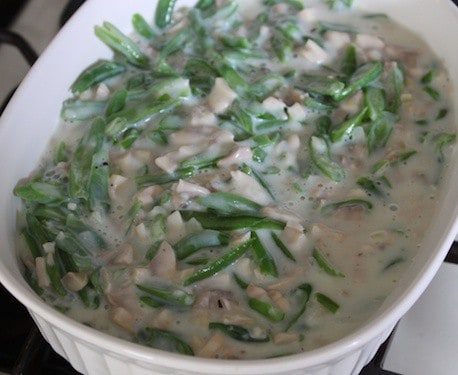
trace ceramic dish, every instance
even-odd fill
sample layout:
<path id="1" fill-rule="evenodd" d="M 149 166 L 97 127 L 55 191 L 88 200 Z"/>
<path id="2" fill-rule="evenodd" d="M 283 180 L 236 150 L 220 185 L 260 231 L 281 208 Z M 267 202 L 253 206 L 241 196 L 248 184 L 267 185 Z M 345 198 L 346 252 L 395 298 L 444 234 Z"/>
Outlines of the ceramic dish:
<path id="1" fill-rule="evenodd" d="M 78 371 L 88 374 L 221 374 L 341 374 L 357 374 L 371 358 L 399 320 L 419 297 L 435 274 L 458 231 L 458 207 L 455 200 L 458 195 L 458 154 L 455 148 L 445 181 L 446 188 L 440 195 L 435 217 L 412 265 L 394 291 L 374 316 L 356 331 L 340 340 L 312 351 L 283 358 L 249 361 L 210 360 L 173 354 L 136 345 L 94 330 L 70 319 L 44 303 L 28 286 L 21 274 L 15 252 L 15 216 L 18 202 L 13 198 L 12 191 L 17 181 L 32 171 L 57 125 L 61 103 L 68 95 L 68 88 L 79 72 L 98 58 L 111 56 L 111 52 L 93 36 L 93 26 L 107 20 L 127 32 L 131 29 L 130 18 L 136 11 L 150 18 L 155 8 L 155 0 L 93 0 L 87 2 L 62 30 L 32 69 L 5 111 L 0 122 L 0 158 L 3 164 L 3 175 L 0 181 L 0 236 L 2 243 L 0 250 L 0 281 L 16 298 L 26 306 L 43 334 L 57 352 L 67 359 Z M 385 0 L 375 2 L 371 0 L 356 0 L 354 5 L 366 11 L 386 13 L 396 21 L 417 32 L 443 60 L 453 82 L 452 116 L 457 120 L 458 110 L 458 56 L 455 50 L 458 32 L 458 10 L 450 0 Z M 179 5 L 190 3 L 182 0 Z"/>

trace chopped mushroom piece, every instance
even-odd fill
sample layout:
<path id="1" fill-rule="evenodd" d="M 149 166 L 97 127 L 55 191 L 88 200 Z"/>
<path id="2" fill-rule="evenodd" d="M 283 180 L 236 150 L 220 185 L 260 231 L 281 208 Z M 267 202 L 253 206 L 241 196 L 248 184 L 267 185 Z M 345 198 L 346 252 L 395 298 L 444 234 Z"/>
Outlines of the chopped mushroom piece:
<path id="1" fill-rule="evenodd" d="M 143 202 L 143 207 L 156 201 L 160 196 L 163 193 L 164 189 L 159 185 L 154 185 L 147 187 L 137 193 L 136 196 L 137 199 Z"/>
<path id="2" fill-rule="evenodd" d="M 250 147 L 242 146 L 243 147 L 238 147 L 232 151 L 229 155 L 222 159 L 217 162 L 218 167 L 228 168 L 234 165 L 240 165 L 245 162 L 249 162 L 252 159 L 253 153 Z"/>
<path id="3" fill-rule="evenodd" d="M 127 243 L 125 243 L 118 252 L 116 256 L 111 260 L 111 263 L 117 265 L 129 265 L 133 263 L 134 259 L 134 250 L 131 244 Z"/>
<path id="4" fill-rule="evenodd" d="M 136 331 L 135 327 L 136 321 L 135 317 L 128 311 L 124 308 L 119 306 L 114 308 L 110 311 L 110 317 L 112 321 L 122 328 L 131 333 L 134 334 Z"/>
<path id="5" fill-rule="evenodd" d="M 223 334 L 218 331 L 216 331 L 205 344 L 204 346 L 197 351 L 197 355 L 201 357 L 212 358 L 214 358 L 217 354 L 223 347 L 226 342 L 226 339 Z"/>
<path id="6" fill-rule="evenodd" d="M 258 286 L 251 284 L 249 284 L 246 290 L 247 291 L 247 295 L 252 298 L 260 298 L 266 296 L 267 296 L 267 291 L 264 289 Z"/>
<path id="7" fill-rule="evenodd" d="M 335 49 L 339 50 L 346 46 L 347 46 L 351 43 L 351 39 L 349 34 L 344 32 L 334 31 L 327 31 L 325 35 L 325 38 L 326 44 Z"/>
<path id="8" fill-rule="evenodd" d="M 171 280 L 176 272 L 176 258 L 174 250 L 168 242 L 163 241 L 160 246 L 155 256 L 151 261 L 149 265 L 149 268 L 152 274 L 162 279 L 167 280 Z"/>
<path id="9" fill-rule="evenodd" d="M 276 345 L 282 344 L 286 344 L 294 342 L 299 340 L 299 335 L 296 333 L 289 333 L 281 332 L 276 334 L 275 333 L 273 340 L 274 344 L 278 344 Z"/>
<path id="10" fill-rule="evenodd" d="M 304 219 L 300 216 L 294 212 L 287 209 L 276 206 L 275 207 L 267 206 L 268 207 L 263 207 L 261 210 L 261 214 L 264 216 L 277 220 L 284 222 L 294 222 L 299 223 L 304 222 Z"/>
<path id="11" fill-rule="evenodd" d="M 327 60 L 328 56 L 326 52 L 315 42 L 311 39 L 308 39 L 303 49 L 299 51 L 299 55 L 311 62 L 315 64 L 321 64 L 325 62 Z"/>
<path id="12" fill-rule="evenodd" d="M 87 273 L 83 272 L 68 272 L 62 279 L 62 281 L 66 287 L 70 290 L 75 292 L 79 291 L 85 287 L 89 281 Z"/>
<path id="13" fill-rule="evenodd" d="M 237 97 L 237 95 L 229 86 L 223 78 L 217 77 L 214 84 L 213 88 L 208 98 L 209 106 L 214 113 L 219 114 L 225 112 L 226 110 L 232 103 Z"/>
<path id="14" fill-rule="evenodd" d="M 284 312 L 289 312 L 290 310 L 290 304 L 287 298 L 279 291 L 274 289 L 270 289 L 266 292 L 270 298 L 278 308 Z"/>
<path id="15" fill-rule="evenodd" d="M 381 49 L 385 47 L 385 44 L 383 40 L 377 36 L 368 34 L 357 34 L 355 40 L 356 45 L 361 48 L 364 49 Z"/>
<path id="16" fill-rule="evenodd" d="M 166 235 L 168 239 L 171 244 L 176 244 L 180 240 L 186 236 L 186 229 L 185 224 L 179 211 L 175 211 L 167 217 L 166 222 Z"/>
<path id="17" fill-rule="evenodd" d="M 237 170 L 238 171 L 231 171 L 231 191 L 235 192 L 262 205 L 270 204 L 271 198 L 263 187 L 252 177 L 242 172 Z"/>
<path id="18" fill-rule="evenodd" d="M 36 258 L 35 259 L 35 267 L 37 276 L 38 284 L 40 287 L 44 288 L 49 287 L 50 283 L 50 279 L 46 269 L 46 262 L 44 257 L 38 257 Z"/>
<path id="19" fill-rule="evenodd" d="M 210 194 L 210 191 L 204 187 L 201 186 L 194 183 L 191 183 L 187 181 L 180 179 L 179 182 L 172 187 L 176 192 L 182 194 L 186 194 L 190 197 L 201 197 Z"/>

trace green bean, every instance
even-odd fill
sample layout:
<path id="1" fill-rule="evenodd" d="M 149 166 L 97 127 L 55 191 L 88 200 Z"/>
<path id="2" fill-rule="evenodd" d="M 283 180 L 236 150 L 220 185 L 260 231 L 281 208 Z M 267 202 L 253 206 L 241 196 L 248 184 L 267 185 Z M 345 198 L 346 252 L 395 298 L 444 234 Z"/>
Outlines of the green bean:
<path id="1" fill-rule="evenodd" d="M 434 70 L 430 70 L 424 75 L 422 77 L 420 81 L 422 84 L 426 85 L 432 83 L 433 79 L 434 80 L 436 73 L 436 71 Z"/>
<path id="2" fill-rule="evenodd" d="M 404 262 L 405 260 L 405 258 L 401 256 L 400 256 L 393 259 L 384 267 L 382 271 L 384 272 L 398 264 Z"/>
<path id="3" fill-rule="evenodd" d="M 156 34 L 153 29 L 144 18 L 141 14 L 135 13 L 132 17 L 132 24 L 136 32 L 140 35 L 147 39 L 151 39 L 156 36 Z"/>
<path id="4" fill-rule="evenodd" d="M 107 45 L 115 51 L 120 53 L 126 57 L 128 62 L 139 67 L 147 67 L 149 63 L 149 59 L 141 51 L 138 45 L 125 35 L 115 26 L 109 22 L 104 22 L 102 26 L 95 26 L 95 35 Z"/>
<path id="5" fill-rule="evenodd" d="M 363 18 L 368 19 L 389 19 L 388 15 L 384 13 L 371 13 L 369 14 L 363 15 Z"/>
<path id="6" fill-rule="evenodd" d="M 273 232 L 271 232 L 271 236 L 273 240 L 277 246 L 282 252 L 286 257 L 295 262 L 296 262 L 296 260 L 292 253 L 290 251 L 286 246 L 281 240 L 277 234 Z"/>
<path id="7" fill-rule="evenodd" d="M 187 219 L 194 218 L 206 229 L 210 229 L 223 231 L 242 230 L 240 229 L 251 230 L 264 229 L 283 230 L 285 223 L 268 218 L 248 215 L 232 216 L 220 216 L 207 212 L 185 211 L 181 211 L 181 214 Z"/>
<path id="8" fill-rule="evenodd" d="M 423 91 L 427 93 L 434 101 L 438 101 L 440 97 L 440 93 L 435 89 L 430 86 L 425 86 L 423 89 Z"/>
<path id="9" fill-rule="evenodd" d="M 139 123 L 147 120 L 154 115 L 171 109 L 179 105 L 180 104 L 179 100 L 171 98 L 166 93 L 164 95 L 155 100 L 143 103 L 135 107 L 130 107 L 116 113 L 107 119 L 108 124 L 105 129 L 106 135 L 115 140 L 116 140 L 125 132 Z"/>
<path id="10" fill-rule="evenodd" d="M 97 152 L 93 155 L 90 169 L 87 183 L 88 197 L 88 205 L 90 210 L 94 210 L 97 206 L 106 207 L 109 203 L 110 200 L 108 192 L 109 178 L 109 166 L 108 168 L 109 153 L 107 147 Z"/>
<path id="11" fill-rule="evenodd" d="M 367 136 L 367 140 L 368 150 L 370 154 L 376 149 L 384 147 L 388 141 L 394 127 L 396 119 L 395 115 L 389 112 L 385 111 L 380 115 L 371 123 L 369 129 Z"/>
<path id="12" fill-rule="evenodd" d="M 190 79 L 190 85 L 194 93 L 202 93 L 202 95 L 208 95 L 211 91 L 214 85 L 215 78 L 219 76 L 219 71 L 204 59 L 191 57 L 193 58 L 188 59 L 184 68 L 183 75 Z"/>
<path id="13" fill-rule="evenodd" d="M 246 290 L 249 285 L 249 283 L 242 279 L 238 274 L 234 272 L 232 275 L 233 275 L 234 279 L 237 284 L 241 289 Z"/>
<path id="14" fill-rule="evenodd" d="M 321 213 L 326 214 L 343 207 L 361 206 L 368 210 L 372 209 L 373 206 L 371 202 L 367 200 L 355 198 L 356 199 L 350 199 L 336 202 L 332 203 L 326 205 L 321 208 Z"/>
<path id="15" fill-rule="evenodd" d="M 313 257 L 316 261 L 320 268 L 328 274 L 332 276 L 339 277 L 345 277 L 345 275 L 339 271 L 338 271 L 332 266 L 330 262 L 318 249 L 319 248 L 314 248 L 313 253 Z"/>
<path id="16" fill-rule="evenodd" d="M 312 292 L 312 287 L 309 283 L 305 283 L 297 287 L 297 291 L 301 292 L 302 295 L 303 293 L 303 298 L 301 307 L 298 311 L 291 319 L 285 329 L 285 331 L 287 331 L 296 324 L 300 317 L 304 314 L 309 300 Z"/>
<path id="17" fill-rule="evenodd" d="M 271 48 L 278 60 L 283 63 L 286 62 L 289 56 L 293 50 L 293 43 L 285 37 L 281 31 L 276 28 L 273 31 L 269 41 L 270 41 Z"/>
<path id="18" fill-rule="evenodd" d="M 344 75 L 349 76 L 350 76 L 356 72 L 357 66 L 356 47 L 352 44 L 346 49 L 345 53 L 340 70 Z"/>
<path id="19" fill-rule="evenodd" d="M 226 335 L 238 341 L 249 343 L 259 343 L 268 342 L 270 337 L 266 336 L 262 338 L 255 338 L 251 336 L 248 330 L 240 326 L 231 324 L 227 324 L 215 322 L 209 322 L 209 329 L 216 329 L 222 331 Z"/>
<path id="20" fill-rule="evenodd" d="M 333 95 L 333 98 L 338 101 L 342 100 L 348 97 L 358 90 L 362 88 L 367 86 L 378 78 L 381 74 L 383 69 L 380 61 L 375 62 L 370 62 L 363 65 L 358 68 L 353 74 L 350 78 L 348 83 L 345 88 Z"/>
<path id="21" fill-rule="evenodd" d="M 195 6 L 195 8 L 202 10 L 206 10 L 214 6 L 215 4 L 215 0 L 199 0 Z"/>
<path id="22" fill-rule="evenodd" d="M 133 226 L 137 224 L 137 220 L 139 216 L 143 203 L 141 200 L 137 200 L 130 208 L 128 211 L 127 216 L 129 220 L 129 224 L 127 230 L 126 228 L 125 236 L 127 236 L 130 232 Z"/>
<path id="23" fill-rule="evenodd" d="M 357 114 L 349 119 L 338 125 L 333 129 L 330 134 L 330 138 L 332 142 L 336 142 L 340 140 L 345 136 L 351 134 L 354 128 L 360 125 L 365 117 L 369 107 L 366 107 Z"/>
<path id="24" fill-rule="evenodd" d="M 157 349 L 164 350 L 170 352 L 193 356 L 194 353 L 191 347 L 185 342 L 179 338 L 173 333 L 169 331 L 151 327 L 148 327 L 143 330 L 140 330 L 137 335 L 139 342 L 150 347 Z"/>
<path id="25" fill-rule="evenodd" d="M 104 140 L 104 135 L 105 121 L 98 117 L 92 124 L 90 130 L 82 137 L 75 150 L 70 168 L 70 172 L 69 193 L 72 198 L 82 198 L 87 200 L 89 196 L 89 192 L 87 188 L 88 179 L 91 169 L 94 155 L 100 151 Z"/>
<path id="26" fill-rule="evenodd" d="M 312 75 L 306 74 L 302 74 L 299 78 L 295 85 L 298 88 L 310 93 L 322 95 L 327 95 L 336 98 L 341 96 L 343 91 L 345 87 L 344 83 L 332 78 L 325 76 Z"/>
<path id="27" fill-rule="evenodd" d="M 253 240 L 251 239 L 241 245 L 231 250 L 215 260 L 194 272 L 191 276 L 184 281 L 183 285 L 186 286 L 208 278 L 213 276 L 220 271 L 226 268 L 232 264 L 247 252 L 250 247 L 252 246 Z"/>
<path id="28" fill-rule="evenodd" d="M 385 83 L 385 87 L 387 99 L 387 110 L 393 113 L 397 113 L 402 103 L 401 96 L 403 91 L 404 83 L 404 74 L 402 70 L 396 62 L 393 68 L 391 76 L 388 76 L 388 79 Z"/>
<path id="29" fill-rule="evenodd" d="M 148 296 L 141 296 L 139 299 L 141 303 L 142 303 L 147 306 L 154 308 L 164 307 L 164 303 L 160 302 L 157 300 Z"/>
<path id="30" fill-rule="evenodd" d="M 367 177 L 362 177 L 357 180 L 357 184 L 363 188 L 368 194 L 378 196 L 382 196 L 384 195 L 375 182 L 371 179 Z"/>
<path id="31" fill-rule="evenodd" d="M 119 145 L 125 150 L 129 149 L 133 144 L 139 137 L 140 133 L 137 129 L 133 129 L 133 128 L 128 130 L 124 133 L 123 138 L 120 142 L 119 140 Z"/>
<path id="32" fill-rule="evenodd" d="M 436 151 L 438 152 L 440 157 L 440 161 L 444 161 L 445 157 L 445 155 L 444 150 L 446 146 L 455 142 L 456 140 L 456 134 L 448 133 L 440 133 L 433 136 L 432 141 L 434 143 Z"/>
<path id="33" fill-rule="evenodd" d="M 13 191 L 16 196 L 26 201 L 30 202 L 46 204 L 60 201 L 64 201 L 66 198 L 65 194 L 61 186 L 43 182 L 32 182 L 22 185 L 16 186 Z"/>
<path id="34" fill-rule="evenodd" d="M 329 146 L 323 138 L 312 136 L 309 140 L 309 145 L 310 153 L 312 161 L 317 168 L 325 175 L 332 180 L 336 182 L 342 181 L 345 177 L 345 173 L 341 166 L 332 160 L 330 153 Z"/>
<path id="35" fill-rule="evenodd" d="M 202 154 L 196 155 L 180 163 L 180 168 L 188 169 L 199 170 L 210 168 L 216 168 L 218 161 L 226 156 L 211 157 L 207 157 L 207 152 Z"/>
<path id="36" fill-rule="evenodd" d="M 176 1 L 177 0 L 159 0 L 156 7 L 155 16 L 155 23 L 158 28 L 163 29 L 169 25 L 172 21 L 172 17 Z"/>
<path id="37" fill-rule="evenodd" d="M 59 248 L 67 253 L 72 259 L 78 271 L 90 271 L 94 269 L 94 265 L 92 261 L 92 256 L 87 248 L 74 236 L 68 233 L 60 232 L 55 239 L 56 244 Z"/>
<path id="38" fill-rule="evenodd" d="M 147 286 L 136 284 L 138 289 L 159 302 L 170 305 L 181 306 L 190 306 L 194 303 L 195 299 L 193 295 L 175 287 L 169 286 L 166 288 L 156 288 L 151 286 Z"/>
<path id="39" fill-rule="evenodd" d="M 365 91 L 365 103 L 368 109 L 368 113 L 371 120 L 374 121 L 380 116 L 381 116 L 384 110 L 386 105 L 385 100 L 385 95 L 383 90 L 378 88 L 372 87 L 368 87 Z"/>
<path id="40" fill-rule="evenodd" d="M 228 245 L 230 240 L 230 235 L 226 233 L 221 232 L 212 230 L 204 230 L 199 232 L 191 234 L 179 241 L 174 247 L 177 259 L 181 260 L 189 256 L 199 250 L 204 248 L 215 247 L 219 247 Z"/>
<path id="41" fill-rule="evenodd" d="M 326 98 L 320 95 L 314 95 L 312 96 L 308 95 L 304 98 L 303 102 L 306 107 L 320 111 L 328 111 L 334 109 L 334 106 L 326 100 Z"/>
<path id="42" fill-rule="evenodd" d="M 227 215 L 254 214 L 258 212 L 262 206 L 255 202 L 242 196 L 231 193 L 217 192 L 201 197 L 197 201 L 200 205 L 220 215 Z"/>
<path id="43" fill-rule="evenodd" d="M 250 308 L 266 318 L 274 322 L 278 322 L 282 321 L 285 317 L 285 313 L 271 304 L 263 301 L 257 298 L 249 298 L 249 301 L 248 301 Z"/>
<path id="44" fill-rule="evenodd" d="M 68 294 L 61 281 L 62 277 L 64 276 L 59 269 L 58 265 L 54 260 L 50 263 L 46 257 L 46 271 L 49 277 L 50 282 L 53 289 L 59 296 L 65 296 Z"/>
<path id="45" fill-rule="evenodd" d="M 347 25 L 328 22 L 320 21 L 318 23 L 318 33 L 322 35 L 326 33 L 328 31 L 335 31 L 353 34 L 357 34 L 357 31 L 351 27 Z"/>
<path id="46" fill-rule="evenodd" d="M 36 237 L 32 234 L 25 228 L 21 233 L 23 237 L 29 251 L 33 258 L 34 259 L 38 257 L 43 257 L 44 255 L 44 251 L 42 247 L 42 244 L 38 241 L 37 241 Z"/>
<path id="47" fill-rule="evenodd" d="M 327 296 L 321 293 L 316 293 L 316 298 L 319 303 L 328 310 L 333 313 L 336 313 L 338 310 L 340 306 L 337 303 Z"/>
<path id="48" fill-rule="evenodd" d="M 267 275 L 274 277 L 278 277 L 278 273 L 276 265 L 274 260 L 270 253 L 265 248 L 256 232 L 252 231 L 251 234 L 251 239 L 253 239 L 252 245 L 256 258 L 256 260 L 259 266 L 259 269 L 262 274 Z"/>
<path id="49" fill-rule="evenodd" d="M 170 183 L 175 182 L 181 179 L 185 179 L 194 176 L 194 168 L 190 167 L 191 168 L 181 168 L 176 170 L 172 173 L 148 174 L 136 177 L 135 180 L 139 188 L 147 187 L 153 185 L 164 185 Z"/>
<path id="50" fill-rule="evenodd" d="M 441 108 L 438 113 L 435 119 L 437 121 L 442 119 L 446 117 L 448 113 L 448 109 L 446 108 Z"/>
<path id="51" fill-rule="evenodd" d="M 172 38 L 167 40 L 167 41 L 162 47 L 160 51 L 160 58 L 165 59 L 171 55 L 181 50 L 185 47 L 189 41 L 189 30 L 183 30 L 178 33 Z"/>
<path id="52" fill-rule="evenodd" d="M 126 65 L 112 61 L 103 60 L 90 67 L 83 71 L 71 86 L 71 91 L 74 93 L 80 93 L 99 83 L 103 82 L 108 79 L 117 76 L 126 71 Z"/>
<path id="53" fill-rule="evenodd" d="M 219 72 L 226 82 L 228 86 L 240 95 L 243 95 L 249 88 L 247 81 L 233 68 L 227 64 L 223 63 L 217 64 Z"/>
<path id="54" fill-rule="evenodd" d="M 128 95 L 128 91 L 124 89 L 122 89 L 113 93 L 106 107 L 105 112 L 105 117 L 109 117 L 120 111 L 125 107 L 126 101 Z"/>
<path id="55" fill-rule="evenodd" d="M 83 121 L 92 119 L 103 114 L 105 110 L 107 103 L 104 101 L 84 100 L 74 99 L 64 100 L 62 107 L 61 114 L 61 118 L 68 121 Z"/>
<path id="56" fill-rule="evenodd" d="M 353 4 L 353 0 L 326 0 L 330 8 L 333 9 L 337 8 L 342 7 L 350 8 Z"/>

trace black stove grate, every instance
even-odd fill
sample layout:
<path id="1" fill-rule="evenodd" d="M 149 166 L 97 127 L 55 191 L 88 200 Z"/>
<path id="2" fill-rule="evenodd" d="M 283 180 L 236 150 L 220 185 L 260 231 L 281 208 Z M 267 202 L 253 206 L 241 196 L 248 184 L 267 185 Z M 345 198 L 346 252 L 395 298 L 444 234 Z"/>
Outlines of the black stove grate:
<path id="1" fill-rule="evenodd" d="M 25 308 L 0 284 L 0 303 L 2 307 L 0 311 L 0 372 L 15 375 L 79 375 L 77 371 L 73 369 L 69 363 L 56 353 L 44 339 Z M 29 44 L 20 36 L 11 32 L 0 29 L 0 43 L 6 43 L 16 46 L 31 66 L 37 59 L 37 55 Z M 392 334 L 380 348 L 370 363 L 364 367 L 359 375 L 402 375 L 382 369 L 383 361 L 392 336 Z M 63 25 L 85 0 L 69 0 L 60 19 L 60 24 Z M 14 0 L 4 3 L 12 8 L 7 8 L 10 13 L 10 20 L 0 21 L 0 28 L 10 23 L 12 19 L 20 9 L 25 0 Z M 458 264 L 458 245 L 456 241 L 451 248 L 445 260 L 447 262 Z M 11 97 L 14 91 L 0 105 L 0 116 Z M 453 0 L 454 4 L 458 4 L 458 0 Z M 16 1 L 13 8 L 12 4 Z"/>

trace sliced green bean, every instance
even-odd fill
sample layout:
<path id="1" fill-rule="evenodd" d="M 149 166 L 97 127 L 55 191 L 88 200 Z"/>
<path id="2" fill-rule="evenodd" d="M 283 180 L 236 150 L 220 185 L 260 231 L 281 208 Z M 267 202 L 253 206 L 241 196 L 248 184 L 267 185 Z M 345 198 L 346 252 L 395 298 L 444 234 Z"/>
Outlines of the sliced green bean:
<path id="1" fill-rule="evenodd" d="M 176 170 L 172 173 L 148 174 L 136 177 L 135 179 L 137 184 L 139 188 L 147 187 L 153 185 L 164 185 L 170 183 L 175 182 L 181 179 L 186 179 L 192 177 L 194 174 L 194 168 L 181 168 Z"/>
<path id="2" fill-rule="evenodd" d="M 386 105 L 385 100 L 385 94 L 383 90 L 379 88 L 372 87 L 368 87 L 365 91 L 365 103 L 368 109 L 368 113 L 371 120 L 374 121 L 383 114 Z"/>
<path id="3" fill-rule="evenodd" d="M 158 28 L 163 29 L 169 25 L 172 21 L 172 17 L 176 1 L 177 0 L 159 0 L 157 4 L 155 15 L 155 23 Z"/>
<path id="4" fill-rule="evenodd" d="M 277 234 L 273 232 L 271 232 L 271 236 L 273 240 L 277 246 L 282 252 L 286 257 L 295 262 L 296 262 L 296 259 L 287 247 L 281 240 Z"/>
<path id="5" fill-rule="evenodd" d="M 115 26 L 109 22 L 104 22 L 102 26 L 95 26 L 95 35 L 106 44 L 114 50 L 124 55 L 131 64 L 141 67 L 146 67 L 149 63 L 148 57 L 143 54 L 140 48 L 136 43 L 126 36 Z"/>
<path id="6" fill-rule="evenodd" d="M 250 247 L 252 246 L 253 240 L 251 239 L 241 245 L 231 250 L 207 265 L 194 272 L 191 276 L 184 281 L 183 285 L 186 286 L 208 278 L 213 276 L 220 271 L 226 268 L 232 264 L 247 252 Z"/>
<path id="7" fill-rule="evenodd" d="M 278 273 L 276 265 L 274 260 L 270 253 L 265 248 L 256 232 L 251 232 L 251 238 L 253 241 L 252 245 L 256 258 L 257 264 L 258 262 L 260 272 L 265 275 L 268 275 L 274 277 L 278 277 Z"/>
<path id="8" fill-rule="evenodd" d="M 367 63 L 359 67 L 350 78 L 348 83 L 345 88 L 333 95 L 333 98 L 338 101 L 342 100 L 348 97 L 360 89 L 367 86 L 374 81 L 381 75 L 383 68 L 382 63 L 379 61 Z"/>
<path id="9" fill-rule="evenodd" d="M 106 107 L 105 112 L 105 117 L 109 117 L 122 110 L 125 106 L 128 94 L 128 90 L 122 89 L 113 93 Z"/>
<path id="10" fill-rule="evenodd" d="M 92 119 L 103 114 L 105 110 L 107 103 L 104 101 L 84 100 L 74 99 L 70 99 L 63 102 L 61 113 L 61 118 L 68 121 L 83 121 Z"/>
<path id="11" fill-rule="evenodd" d="M 330 262 L 318 249 L 319 248 L 314 248 L 313 253 L 313 257 L 316 261 L 320 268 L 328 274 L 332 276 L 339 277 L 345 277 L 345 275 L 333 267 Z"/>
<path id="12" fill-rule="evenodd" d="M 298 88 L 311 93 L 322 95 L 327 95 L 333 97 L 333 98 L 340 97 L 345 87 L 344 83 L 332 78 L 325 76 L 310 75 L 306 74 L 302 74 L 299 78 L 295 85 Z"/>
<path id="13" fill-rule="evenodd" d="M 345 136 L 349 135 L 353 132 L 354 128 L 360 125 L 363 121 L 365 117 L 369 107 L 365 107 L 359 113 L 338 125 L 332 130 L 330 134 L 330 138 L 332 142 L 336 142 L 340 140 Z"/>
<path id="14" fill-rule="evenodd" d="M 332 180 L 336 182 L 342 181 L 345 177 L 345 173 L 341 166 L 333 160 L 332 160 L 328 144 L 323 138 L 312 136 L 309 140 L 309 148 L 312 161 L 317 168 L 325 175 Z"/>
<path id="15" fill-rule="evenodd" d="M 234 272 L 232 275 L 233 275 L 234 279 L 237 284 L 241 289 L 246 290 L 249 285 L 249 283 L 242 279 L 238 274 Z"/>
<path id="16" fill-rule="evenodd" d="M 181 260 L 193 254 L 199 250 L 204 248 L 215 247 L 219 247 L 228 245 L 230 240 L 230 235 L 226 233 L 221 232 L 212 230 L 204 230 L 199 232 L 190 234 L 178 242 L 174 247 L 177 259 Z"/>
<path id="17" fill-rule="evenodd" d="M 270 337 L 266 336 L 262 338 L 256 338 L 251 336 L 248 330 L 243 327 L 237 325 L 220 323 L 216 322 L 209 322 L 209 329 L 218 330 L 222 332 L 226 335 L 238 341 L 249 343 L 259 343 L 268 342 Z"/>
<path id="18" fill-rule="evenodd" d="M 46 204 L 65 200 L 65 193 L 61 186 L 43 182 L 32 182 L 22 185 L 16 186 L 13 191 L 15 195 L 24 200 L 30 202 Z"/>
<path id="19" fill-rule="evenodd" d="M 328 310 L 333 313 L 336 313 L 340 307 L 338 303 L 337 303 L 327 296 L 321 293 L 316 293 L 316 298 L 319 303 Z"/>
<path id="20" fill-rule="evenodd" d="M 191 347 L 184 341 L 170 331 L 151 327 L 148 327 L 143 330 L 140 330 L 136 336 L 140 343 L 156 349 L 164 350 L 169 352 L 182 354 L 187 355 L 194 356 L 194 353 Z"/>
<path id="21" fill-rule="evenodd" d="M 132 16 L 132 24 L 136 32 L 140 35 L 147 39 L 151 39 L 156 36 L 156 34 L 153 29 L 141 14 L 137 13 Z"/>
<path id="22" fill-rule="evenodd" d="M 394 127 L 396 119 L 395 115 L 389 112 L 385 111 L 369 124 L 369 130 L 367 134 L 367 142 L 369 154 L 370 153 L 377 149 L 382 148 L 386 145 Z"/>
<path id="23" fill-rule="evenodd" d="M 309 283 L 305 283 L 297 287 L 297 291 L 300 292 L 301 300 L 302 298 L 302 303 L 301 307 L 298 311 L 291 319 L 287 325 L 285 329 L 285 331 L 287 331 L 297 323 L 297 322 L 300 318 L 304 314 L 309 300 L 312 292 L 312 287 Z"/>
<path id="24" fill-rule="evenodd" d="M 281 310 L 269 303 L 261 300 L 257 298 L 249 298 L 248 302 L 251 309 L 255 311 L 269 320 L 274 322 L 278 322 L 282 321 L 285 317 L 285 313 Z"/>
<path id="25" fill-rule="evenodd" d="M 361 206 L 368 210 L 372 209 L 373 206 L 371 202 L 367 200 L 355 198 L 356 199 L 350 199 L 336 202 L 332 203 L 326 205 L 321 208 L 321 213 L 326 214 L 327 214 L 340 208 L 344 207 Z"/>
<path id="26" fill-rule="evenodd" d="M 355 73 L 355 72 L 357 68 L 357 62 L 356 49 L 355 45 L 352 44 L 346 49 L 345 53 L 340 70 L 344 75 L 349 76 L 350 76 Z"/>
<path id="27" fill-rule="evenodd" d="M 268 218 L 248 215 L 232 216 L 221 216 L 207 212 L 187 211 L 181 211 L 182 216 L 187 219 L 194 218 L 206 229 L 210 229 L 224 231 L 240 230 L 242 229 L 249 230 L 266 229 L 281 230 L 285 227 L 285 223 Z"/>
<path id="28" fill-rule="evenodd" d="M 218 192 L 209 194 L 198 199 L 197 202 L 202 206 L 220 215 L 228 216 L 226 215 L 257 214 L 262 206 L 259 204 L 249 199 L 242 196 L 231 193 Z"/>
<path id="29" fill-rule="evenodd" d="M 377 185 L 378 184 L 371 179 L 367 177 L 362 177 L 357 180 L 357 184 L 363 188 L 367 193 L 376 196 L 382 196 L 384 195 Z"/>
<path id="30" fill-rule="evenodd" d="M 175 287 L 169 286 L 166 288 L 156 288 L 151 286 L 147 286 L 136 284 L 137 288 L 159 302 L 170 305 L 183 306 L 190 306 L 194 303 L 195 299 L 193 295 Z"/>
<path id="31" fill-rule="evenodd" d="M 71 86 L 71 91 L 74 93 L 80 93 L 99 83 L 103 82 L 108 79 L 119 75 L 126 71 L 126 65 L 113 61 L 109 61 L 103 60 L 88 68 L 80 74 L 80 75 Z"/>

